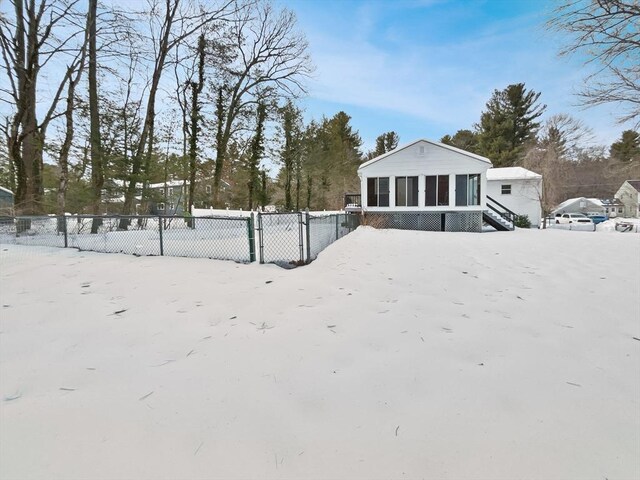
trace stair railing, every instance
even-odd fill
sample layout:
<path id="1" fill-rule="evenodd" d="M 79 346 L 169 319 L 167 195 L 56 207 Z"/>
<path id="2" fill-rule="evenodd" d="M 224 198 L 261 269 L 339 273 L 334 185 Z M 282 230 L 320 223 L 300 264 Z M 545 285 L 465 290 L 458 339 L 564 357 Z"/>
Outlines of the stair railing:
<path id="1" fill-rule="evenodd" d="M 502 204 L 491 197 L 492 196 L 486 195 L 487 201 L 486 206 L 495 212 L 510 223 L 514 223 L 515 219 L 518 215 L 514 212 Z M 502 211 L 495 206 L 490 203 L 494 204 L 502 209 Z"/>

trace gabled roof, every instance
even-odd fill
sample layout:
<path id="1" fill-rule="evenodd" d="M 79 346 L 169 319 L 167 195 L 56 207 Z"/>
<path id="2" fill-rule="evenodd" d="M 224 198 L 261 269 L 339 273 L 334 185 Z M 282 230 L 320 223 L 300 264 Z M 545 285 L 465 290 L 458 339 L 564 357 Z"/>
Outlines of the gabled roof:
<path id="1" fill-rule="evenodd" d="M 597 205 L 600 206 L 602 205 L 599 199 L 595 199 L 591 198 L 591 199 L 584 197 L 579 197 L 575 198 L 571 198 L 566 200 L 558 205 L 554 210 L 555 211 L 559 210 L 568 206 L 578 201 L 588 201 Z"/>
<path id="2" fill-rule="evenodd" d="M 486 175 L 488 181 L 495 180 L 520 180 L 541 179 L 542 176 L 534 172 L 521 167 L 504 167 L 502 168 L 492 168 L 488 169 Z"/>
<path id="3" fill-rule="evenodd" d="M 626 182 L 632 186 L 636 191 L 640 192 L 640 180 L 627 180 Z"/>
<path id="4" fill-rule="evenodd" d="M 406 149 L 419 143 L 423 142 L 455 152 L 485 163 L 492 165 L 491 161 L 487 158 L 452 146 L 437 142 L 432 141 L 425 139 L 419 139 L 407 144 L 406 144 L 361 164 L 358 169 L 359 170 L 379 161 L 400 151 Z"/>

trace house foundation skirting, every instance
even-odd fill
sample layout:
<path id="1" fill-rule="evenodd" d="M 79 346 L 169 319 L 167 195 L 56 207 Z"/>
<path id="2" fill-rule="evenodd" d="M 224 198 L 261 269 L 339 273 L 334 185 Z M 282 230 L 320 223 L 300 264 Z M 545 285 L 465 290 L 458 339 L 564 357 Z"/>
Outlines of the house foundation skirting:
<path id="1" fill-rule="evenodd" d="M 482 232 L 482 211 L 465 212 L 437 211 L 422 212 L 408 211 L 406 212 L 363 212 L 362 224 L 371 226 L 375 228 L 385 228 L 409 230 L 434 231 L 461 232 Z"/>

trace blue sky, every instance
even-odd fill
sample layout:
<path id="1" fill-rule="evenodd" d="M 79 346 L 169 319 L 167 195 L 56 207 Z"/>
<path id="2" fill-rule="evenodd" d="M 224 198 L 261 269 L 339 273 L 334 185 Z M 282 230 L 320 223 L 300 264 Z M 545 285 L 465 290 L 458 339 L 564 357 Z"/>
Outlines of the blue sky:
<path id="1" fill-rule="evenodd" d="M 540 100 L 548 106 L 545 117 L 559 113 L 567 113 L 581 120 L 594 131 L 595 142 L 607 145 L 619 137 L 625 126 L 615 123 L 615 105 L 586 109 L 579 107 L 574 93 L 579 90 L 587 69 L 580 58 L 559 58 L 556 54 L 563 39 L 544 30 L 543 25 L 553 7 L 553 2 L 545 0 L 489 0 L 483 1 L 421 0 L 280 0 L 280 4 L 296 12 L 300 29 L 308 38 L 316 71 L 309 84 L 309 96 L 301 102 L 307 119 L 331 116 L 341 110 L 351 115 L 353 127 L 359 131 L 364 141 L 363 150 L 371 148 L 378 134 L 395 129 L 402 144 L 422 137 L 438 141 L 445 134 L 473 126 L 494 90 L 503 88 L 510 84 L 524 82 L 528 88 L 542 93 Z"/>

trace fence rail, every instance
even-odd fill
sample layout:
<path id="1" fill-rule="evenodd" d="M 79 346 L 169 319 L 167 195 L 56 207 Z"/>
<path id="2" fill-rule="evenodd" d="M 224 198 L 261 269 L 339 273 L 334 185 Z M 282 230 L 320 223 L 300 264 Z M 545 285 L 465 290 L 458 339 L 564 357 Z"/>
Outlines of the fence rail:
<path id="1" fill-rule="evenodd" d="M 0 243 L 39 246 L 76 248 L 80 250 L 107 253 L 120 253 L 142 256 L 156 255 L 218 259 L 247 263 L 256 261 L 258 251 L 260 263 L 273 263 L 286 267 L 302 265 L 314 260 L 322 250 L 357 227 L 357 216 L 346 214 L 332 214 L 324 216 L 316 216 L 301 212 L 288 213 L 261 213 L 241 217 L 221 216 L 199 217 L 153 216 L 94 216 L 90 215 L 60 216 L 0 217 Z"/>

